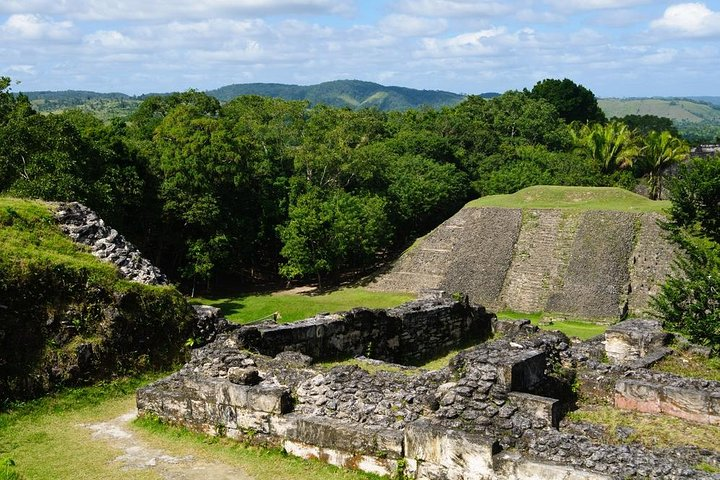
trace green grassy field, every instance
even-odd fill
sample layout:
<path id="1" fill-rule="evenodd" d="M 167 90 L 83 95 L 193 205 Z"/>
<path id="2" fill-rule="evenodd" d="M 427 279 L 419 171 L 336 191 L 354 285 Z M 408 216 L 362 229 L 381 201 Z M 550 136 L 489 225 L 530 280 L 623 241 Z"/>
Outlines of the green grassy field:
<path id="1" fill-rule="evenodd" d="M 662 213 L 670 207 L 670 201 L 652 201 L 640 195 L 619 188 L 609 187 L 577 187 L 555 186 L 533 186 L 521 190 L 513 194 L 486 196 L 469 202 L 465 207 L 492 207 L 538 209 L 591 210 L 605 210 L 640 213 L 651 212 Z"/>
<path id="2" fill-rule="evenodd" d="M 31 263 L 49 266 L 60 265 L 66 269 L 82 269 L 90 273 L 91 278 L 108 282 L 113 282 L 118 279 L 117 269 L 113 266 L 100 262 L 81 246 L 75 243 L 60 231 L 55 224 L 48 204 L 39 201 L 27 200 L 0 196 L 0 261 L 8 262 L 12 267 L 23 271 Z"/>
<path id="3" fill-rule="evenodd" d="M 226 318 L 237 323 L 247 323 L 271 317 L 277 311 L 280 315 L 279 322 L 289 322 L 311 317 L 319 313 L 327 312 L 331 313 L 349 310 L 356 307 L 379 308 L 393 307 L 414 299 L 415 295 L 407 293 L 381 292 L 372 291 L 362 288 L 347 288 L 320 295 L 311 295 L 303 293 L 280 292 L 264 294 L 248 294 L 235 297 L 213 298 L 198 297 L 191 299 L 192 303 L 212 305 L 220 308 Z"/>
<path id="4" fill-rule="evenodd" d="M 562 332 L 571 337 L 577 337 L 583 340 L 586 340 L 597 335 L 604 333 L 609 326 L 580 319 L 557 320 L 549 321 L 550 316 L 543 313 L 523 313 L 508 311 L 497 312 L 498 319 L 511 320 L 526 319 L 530 320 L 532 324 L 547 330 L 557 330 Z"/>
<path id="5" fill-rule="evenodd" d="M 0 479 L 67 480 L 97 479 L 112 480 L 128 479 L 159 480 L 167 477 L 152 469 L 125 468 L 114 460 L 124 452 L 103 440 L 93 439 L 88 424 L 107 421 L 132 411 L 135 405 L 134 391 L 159 375 L 117 381 L 92 387 L 74 389 L 16 406 L 0 414 Z M 218 463 L 244 472 L 254 480 L 296 479 L 301 480 L 347 480 L 372 479 L 377 477 L 356 472 L 342 470 L 317 461 L 308 461 L 285 455 L 279 450 L 250 447 L 237 442 L 196 434 L 181 428 L 170 427 L 153 421 L 141 420 L 128 424 L 130 430 L 143 444 L 178 458 L 192 457 L 193 461 Z M 5 466 L 11 462 L 16 466 Z"/>

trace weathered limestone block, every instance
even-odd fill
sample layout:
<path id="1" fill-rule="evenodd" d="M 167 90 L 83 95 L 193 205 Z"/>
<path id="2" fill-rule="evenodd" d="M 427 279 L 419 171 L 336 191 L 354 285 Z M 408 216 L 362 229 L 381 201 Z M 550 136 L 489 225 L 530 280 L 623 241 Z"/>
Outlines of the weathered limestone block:
<path id="1" fill-rule="evenodd" d="M 497 456 L 495 463 L 495 470 L 499 478 L 506 480 L 546 480 L 550 479 L 557 480 L 613 480 L 612 476 L 606 475 L 596 472 L 579 469 L 575 467 L 528 459 L 517 454 L 506 453 L 502 453 Z"/>
<path id="2" fill-rule="evenodd" d="M 507 391 L 528 391 L 544 379 L 547 362 L 546 356 L 544 352 L 536 350 L 521 350 L 511 352 L 497 364 L 498 378 L 498 384 L 506 388 Z"/>
<path id="3" fill-rule="evenodd" d="M 255 368 L 229 367 L 228 372 L 228 380 L 232 383 L 242 385 L 255 385 L 259 383 L 260 379 L 258 370 Z"/>
<path id="4" fill-rule="evenodd" d="M 285 439 L 282 444 L 285 451 L 290 454 L 307 459 L 318 459 L 325 462 L 342 468 L 357 469 L 370 473 L 382 476 L 391 476 L 398 470 L 398 461 L 395 459 L 383 458 L 371 455 L 354 454 L 332 448 L 322 447 L 300 441 Z"/>
<path id="5" fill-rule="evenodd" d="M 707 388 L 697 385 L 662 383 L 662 379 L 659 375 L 656 379 L 643 380 L 623 379 L 619 380 L 616 385 L 615 402 L 616 407 L 631 410 L 649 413 L 663 413 L 699 423 L 720 425 L 720 413 L 718 409 L 720 402 L 720 392 L 711 388 Z M 667 381 L 671 381 L 671 377 L 668 377 Z"/>
<path id="6" fill-rule="evenodd" d="M 653 385 L 646 382 L 632 380 L 622 379 L 616 383 L 615 390 L 615 406 L 619 408 L 646 413 L 659 413 L 662 411 L 661 404 L 661 392 L 657 385 Z"/>
<path id="7" fill-rule="evenodd" d="M 510 392 L 508 395 L 509 399 L 524 412 L 529 414 L 535 417 L 546 421 L 549 426 L 557 427 L 560 418 L 560 414 L 559 410 L 560 404 L 559 400 L 521 392 Z"/>
<path id="8" fill-rule="evenodd" d="M 290 414 L 285 417 L 287 423 L 284 427 L 284 436 L 289 440 L 350 453 L 356 455 L 367 455 L 395 459 L 402 457 L 403 453 L 403 433 L 396 430 L 380 428 L 368 425 L 359 425 L 330 418 L 307 415 Z"/>
<path id="9" fill-rule="evenodd" d="M 421 420 L 410 425 L 405 428 L 405 455 L 408 460 L 409 473 L 414 474 L 416 479 L 444 478 L 449 480 L 474 479 L 489 479 L 494 478 L 493 467 L 493 453 L 495 449 L 495 443 L 494 439 L 475 434 L 444 429 Z"/>
<path id="10" fill-rule="evenodd" d="M 608 358 L 615 363 L 626 363 L 645 356 L 661 348 L 668 342 L 670 335 L 663 331 L 659 321 L 653 320 L 630 319 L 619 323 L 609 328 L 605 333 L 606 343 L 605 348 Z"/>

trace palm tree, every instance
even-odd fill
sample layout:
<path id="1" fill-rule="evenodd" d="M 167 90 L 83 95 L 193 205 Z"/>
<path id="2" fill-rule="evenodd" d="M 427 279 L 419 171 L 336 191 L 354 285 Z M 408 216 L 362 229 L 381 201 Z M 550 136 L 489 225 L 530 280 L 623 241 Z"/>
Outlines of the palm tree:
<path id="1" fill-rule="evenodd" d="M 681 139 L 673 136 L 670 132 L 666 131 L 660 132 L 652 131 L 645 137 L 643 152 L 641 169 L 648 173 L 648 178 L 650 197 L 654 200 L 659 199 L 662 191 L 662 182 L 664 174 L 668 167 L 673 164 L 684 160 L 688 158 L 690 150 L 689 145 Z"/>
<path id="2" fill-rule="evenodd" d="M 582 125 L 579 130 L 571 130 L 575 144 L 576 150 L 597 162 L 600 166 L 604 173 L 610 173 L 618 169 L 624 169 L 632 167 L 634 161 L 640 154 L 642 149 L 639 145 L 634 131 L 621 122 L 613 121 L 604 125 L 596 123 Z"/>

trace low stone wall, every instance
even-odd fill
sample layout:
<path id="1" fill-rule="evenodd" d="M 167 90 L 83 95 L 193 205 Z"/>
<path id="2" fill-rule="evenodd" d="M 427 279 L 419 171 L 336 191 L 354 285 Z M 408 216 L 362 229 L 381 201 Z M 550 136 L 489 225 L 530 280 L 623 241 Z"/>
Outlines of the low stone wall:
<path id="1" fill-rule="evenodd" d="M 412 364 L 431 356 L 439 356 L 465 342 L 482 340 L 491 334 L 494 316 L 481 307 L 440 297 L 423 299 L 407 303 L 399 307 L 386 310 L 374 310 L 361 308 L 339 314 L 317 316 L 313 318 L 288 324 L 264 324 L 240 328 L 236 335 L 237 341 L 242 348 L 273 356 L 283 351 L 295 351 L 309 356 L 318 361 L 331 360 L 362 355 L 376 359 L 395 363 Z"/>
<path id="2" fill-rule="evenodd" d="M 720 425 L 720 382 L 704 380 L 688 379 L 674 375 L 644 370 L 631 372 L 617 382 L 615 386 L 615 407 L 647 413 L 663 413 L 696 422 L 708 424 Z"/>

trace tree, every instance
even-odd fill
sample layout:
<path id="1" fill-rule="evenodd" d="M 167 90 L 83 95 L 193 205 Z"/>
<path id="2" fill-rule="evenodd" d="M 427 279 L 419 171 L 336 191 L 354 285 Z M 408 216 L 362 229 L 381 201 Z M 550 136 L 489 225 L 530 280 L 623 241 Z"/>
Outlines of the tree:
<path id="1" fill-rule="evenodd" d="M 653 200 L 659 199 L 661 195 L 663 186 L 663 177 L 667 169 L 672 165 L 688 158 L 690 149 L 686 142 L 674 136 L 669 131 L 657 132 L 651 130 L 644 139 L 644 146 L 642 150 L 640 172 L 647 173 L 648 177 L 650 196 Z"/>
<path id="2" fill-rule="evenodd" d="M 607 174 L 611 173 L 618 169 L 627 169 L 631 167 L 636 158 L 640 155 L 641 151 L 636 135 L 624 123 L 613 121 L 605 125 L 599 124 L 584 124 L 578 129 L 571 127 L 576 151 L 593 160 Z"/>
<path id="3" fill-rule="evenodd" d="M 674 124 L 672 119 L 665 117 L 661 117 L 654 115 L 641 115 L 631 114 L 618 119 L 627 125 L 631 130 L 635 130 L 641 135 L 646 135 L 653 131 L 661 132 L 666 131 L 670 132 L 673 136 L 678 137 L 679 133 L 677 128 Z"/>
<path id="4" fill-rule="evenodd" d="M 720 156 L 696 159 L 685 165 L 681 165 L 678 175 L 670 181 L 670 195 L 672 204 L 669 221 L 663 225 L 684 254 L 677 260 L 672 276 L 661 287 L 660 293 L 653 299 L 654 310 L 663 320 L 664 327 L 685 334 L 694 342 L 710 346 L 716 353 L 720 353 Z"/>
<path id="5" fill-rule="evenodd" d="M 281 253 L 287 260 L 280 268 L 280 273 L 288 278 L 315 276 L 320 289 L 323 275 L 329 272 L 337 272 L 344 268 L 365 266 L 373 262 L 376 256 L 386 246 L 393 230 L 387 220 L 386 203 L 382 198 L 374 195 L 352 195 L 340 189 L 330 190 L 309 186 L 306 192 L 300 195 L 290 207 L 288 224 L 280 228 L 280 235 L 284 243 Z"/>
<path id="6" fill-rule="evenodd" d="M 605 115 L 601 109 L 593 92 L 583 86 L 581 86 L 566 78 L 562 80 L 554 79 L 546 79 L 537 83 L 529 93 L 533 98 L 546 100 L 555 107 L 559 116 L 569 123 L 577 121 L 582 123 L 597 122 L 602 123 L 606 121 Z"/>

